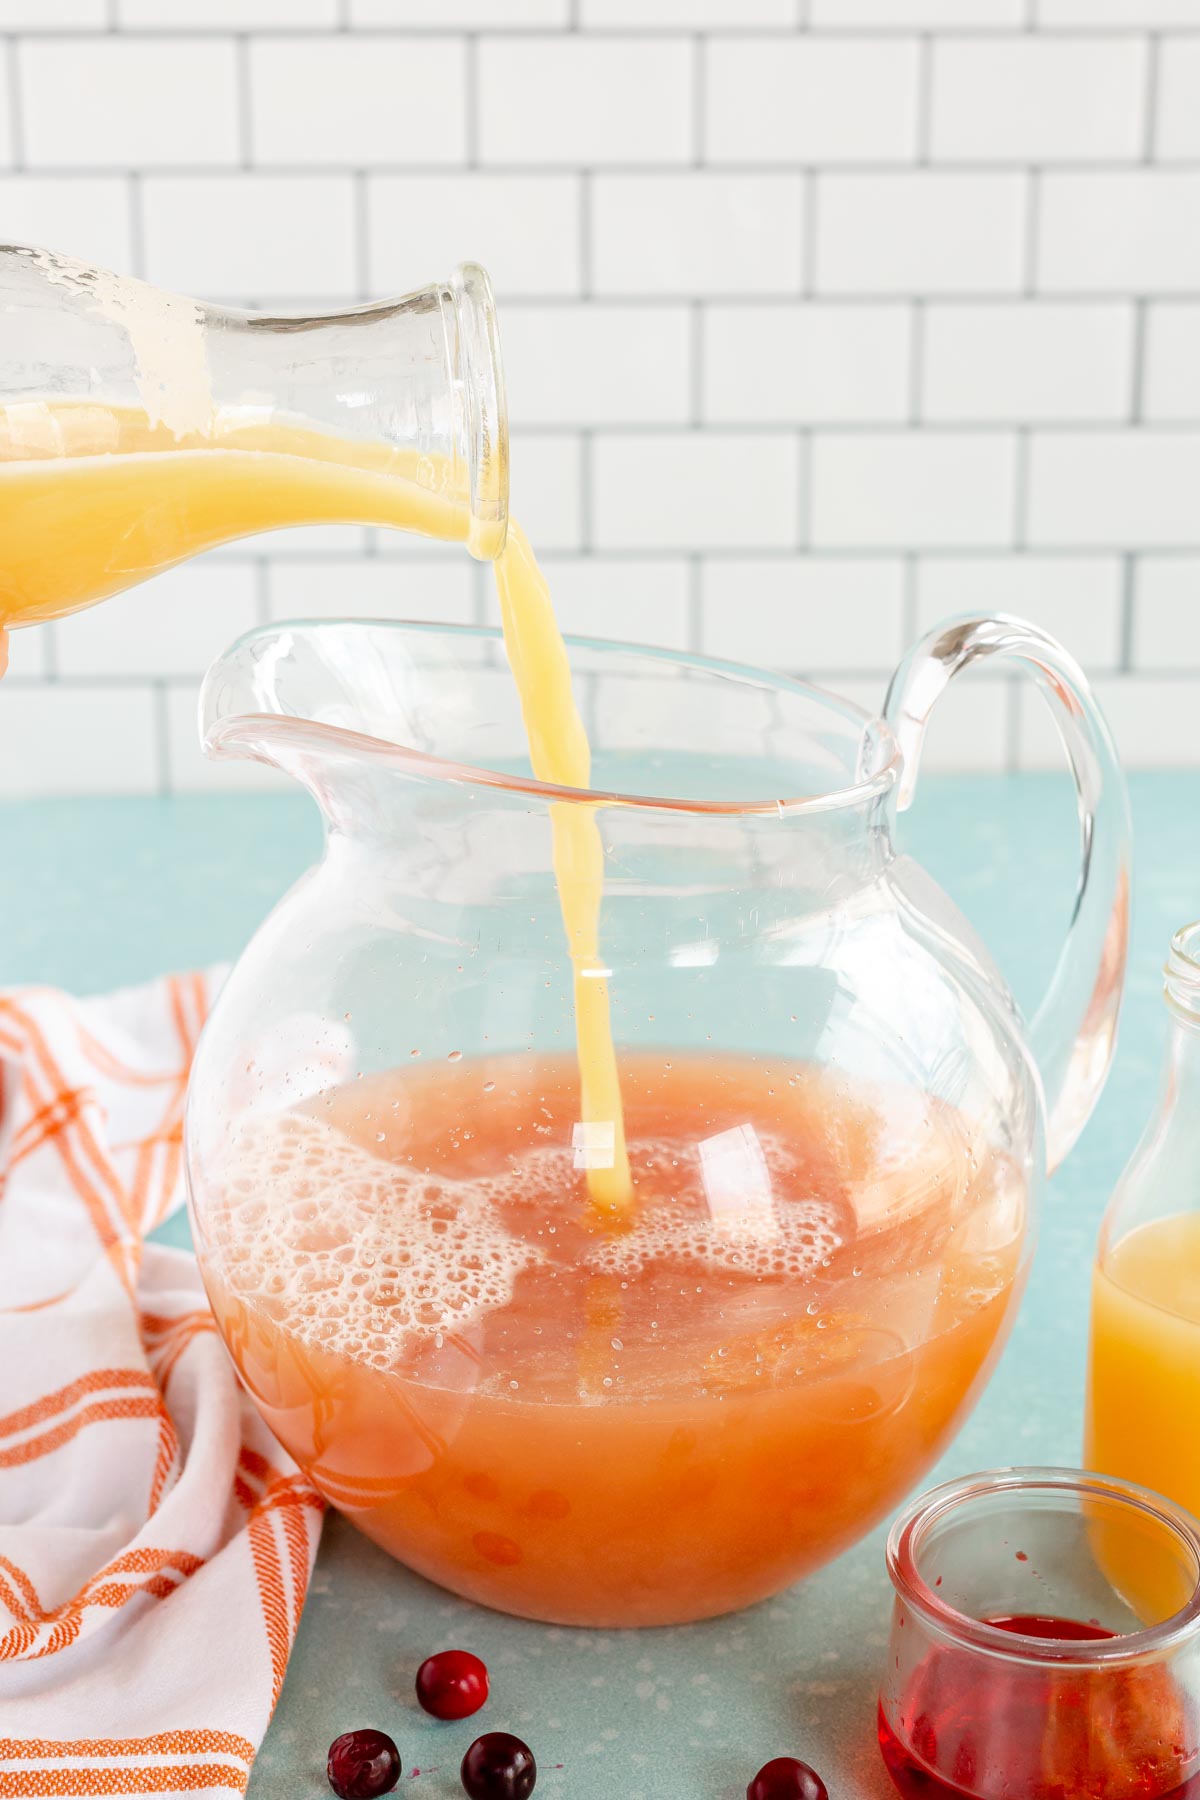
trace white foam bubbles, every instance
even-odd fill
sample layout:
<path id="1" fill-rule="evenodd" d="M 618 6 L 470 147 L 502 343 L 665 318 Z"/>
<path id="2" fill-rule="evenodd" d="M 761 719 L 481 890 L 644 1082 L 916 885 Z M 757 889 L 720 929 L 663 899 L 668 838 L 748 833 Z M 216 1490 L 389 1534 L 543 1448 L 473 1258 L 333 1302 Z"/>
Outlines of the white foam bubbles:
<path id="1" fill-rule="evenodd" d="M 593 1240 L 588 1262 L 599 1273 L 633 1279 L 651 1264 L 668 1262 L 719 1274 L 760 1280 L 809 1279 L 828 1262 L 852 1235 L 852 1213 L 826 1196 L 804 1196 L 797 1191 L 795 1159 L 782 1139 L 760 1132 L 755 1140 L 767 1186 L 758 1178 L 744 1189 L 747 1204 L 742 1212 L 730 1204 L 727 1191 L 719 1208 L 712 1204 L 701 1146 L 643 1140 L 636 1143 L 636 1165 L 643 1172 L 636 1191 L 634 1224 L 626 1231 Z"/>
<path id="2" fill-rule="evenodd" d="M 635 1284 L 668 1270 L 754 1285 L 812 1281 L 854 1237 L 854 1212 L 842 1197 L 808 1191 L 796 1155 L 783 1138 L 761 1133 L 755 1140 L 755 1177 L 742 1206 L 723 1166 L 718 1204 L 701 1144 L 664 1138 L 634 1138 L 629 1147 L 636 1180 L 633 1222 L 625 1231 L 597 1231 L 570 1147 L 540 1143 L 509 1157 L 497 1171 L 460 1180 L 382 1159 L 325 1122 L 304 1112 L 288 1112 L 243 1123 L 209 1187 L 208 1234 L 224 1280 L 235 1293 L 295 1337 L 378 1367 L 399 1369 L 410 1363 L 415 1341 L 464 1331 L 508 1306 L 523 1272 L 556 1267 Z"/>
<path id="3" fill-rule="evenodd" d="M 540 1260 L 539 1250 L 509 1234 L 495 1208 L 495 1180 L 483 1179 L 460 1183 L 430 1176 L 375 1157 L 328 1125 L 301 1112 L 245 1123 L 211 1186 L 210 1236 L 225 1279 L 238 1297 L 259 1306 L 301 1339 L 381 1367 L 400 1366 L 410 1337 L 460 1330 L 482 1314 L 509 1302 L 518 1273 Z"/>

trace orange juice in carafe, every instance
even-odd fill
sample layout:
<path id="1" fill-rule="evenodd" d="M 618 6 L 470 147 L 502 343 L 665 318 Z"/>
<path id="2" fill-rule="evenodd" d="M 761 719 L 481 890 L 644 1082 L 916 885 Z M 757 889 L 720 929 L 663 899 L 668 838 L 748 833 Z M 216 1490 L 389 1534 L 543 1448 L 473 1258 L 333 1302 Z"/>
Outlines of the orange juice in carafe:
<path id="1" fill-rule="evenodd" d="M 467 541 L 471 522 L 466 497 L 456 489 L 449 462 L 430 484 L 431 459 L 409 449 L 349 441 L 297 424 L 253 420 L 236 411 L 210 418 L 203 428 L 176 434 L 137 409 L 73 402 L 0 406 L 0 625 L 18 627 L 62 616 L 115 594 L 205 549 L 237 537 L 293 524 L 346 520 L 382 524 L 445 539 Z"/>

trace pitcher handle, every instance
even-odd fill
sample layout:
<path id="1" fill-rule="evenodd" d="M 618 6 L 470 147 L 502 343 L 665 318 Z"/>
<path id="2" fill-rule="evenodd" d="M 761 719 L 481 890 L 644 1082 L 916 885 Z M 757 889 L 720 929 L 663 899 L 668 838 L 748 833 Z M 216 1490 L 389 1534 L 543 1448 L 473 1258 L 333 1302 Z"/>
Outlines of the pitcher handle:
<path id="1" fill-rule="evenodd" d="M 1074 776 L 1082 841 L 1080 878 L 1067 934 L 1046 994 L 1031 1024 L 1030 1038 L 1044 1088 L 1047 1122 L 1047 1166 L 1052 1172 L 1074 1145 L 1101 1091 L 1114 1052 L 1128 947 L 1131 837 L 1128 794 L 1109 729 L 1079 665 L 1056 640 L 1032 624 L 1011 616 L 966 615 L 943 622 L 917 643 L 900 664 L 889 686 L 884 712 L 904 756 L 898 792 L 898 809 L 906 811 L 914 795 L 922 745 L 933 707 L 951 680 L 970 665 L 998 656 L 1015 662 L 1033 677 L 1047 697 Z"/>

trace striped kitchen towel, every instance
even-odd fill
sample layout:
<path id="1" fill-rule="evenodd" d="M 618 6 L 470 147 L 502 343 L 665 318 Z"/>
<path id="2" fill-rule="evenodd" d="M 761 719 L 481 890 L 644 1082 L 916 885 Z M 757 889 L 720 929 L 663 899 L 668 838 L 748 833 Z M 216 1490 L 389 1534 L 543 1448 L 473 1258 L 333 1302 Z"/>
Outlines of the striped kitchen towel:
<path id="1" fill-rule="evenodd" d="M 216 1332 L 192 1255 L 144 1242 L 147 1233 L 182 1202 L 182 1115 L 190 1057 L 206 1010 L 210 981 L 190 975 L 88 1001 L 42 988 L 0 993 L 0 1797 L 242 1792 L 281 1686 L 319 1539 L 322 1505 L 242 1394 Z"/>

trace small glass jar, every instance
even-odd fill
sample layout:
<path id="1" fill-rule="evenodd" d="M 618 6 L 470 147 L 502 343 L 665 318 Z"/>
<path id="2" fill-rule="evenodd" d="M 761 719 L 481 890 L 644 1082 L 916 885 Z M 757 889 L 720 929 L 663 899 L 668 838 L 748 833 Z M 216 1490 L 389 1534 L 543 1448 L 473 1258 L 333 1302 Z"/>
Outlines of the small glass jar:
<path id="1" fill-rule="evenodd" d="M 1159 1103 L 1111 1199 L 1101 1228 L 1094 1270 L 1087 1412 L 1084 1459 L 1088 1467 L 1150 1487 L 1200 1515 L 1200 1200 L 1200 924 L 1184 926 L 1173 939 L 1164 973 L 1171 1030 Z"/>
<path id="2" fill-rule="evenodd" d="M 899 1519 L 888 1540 L 888 1566 L 896 1595 L 879 1711 L 880 1746 L 892 1780 L 907 1800 L 1000 1800 L 1194 1800 L 1200 1793 L 1200 1526 L 1180 1508 L 1130 1484 L 1065 1470 L 1017 1469 L 974 1475 L 925 1494 Z"/>

